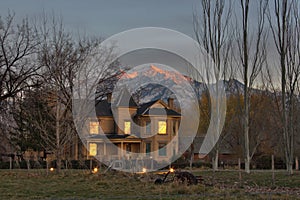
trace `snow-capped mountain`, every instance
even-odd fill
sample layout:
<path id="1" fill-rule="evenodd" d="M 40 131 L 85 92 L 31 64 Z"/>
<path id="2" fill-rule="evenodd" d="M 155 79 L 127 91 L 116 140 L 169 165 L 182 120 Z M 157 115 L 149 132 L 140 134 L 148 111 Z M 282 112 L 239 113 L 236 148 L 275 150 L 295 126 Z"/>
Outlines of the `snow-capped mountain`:
<path id="1" fill-rule="evenodd" d="M 183 96 L 191 97 L 191 95 L 197 97 L 199 100 L 204 92 L 207 91 L 207 87 L 214 87 L 215 83 L 209 86 L 201 82 L 194 80 L 175 71 L 170 68 L 159 67 L 157 66 L 151 65 L 144 67 L 127 71 L 123 71 L 114 85 L 114 88 L 126 87 L 129 91 L 129 92 L 134 94 L 133 97 L 135 101 L 139 104 L 159 99 L 166 100 L 172 95 L 178 93 Z M 243 94 L 244 89 L 244 85 L 236 79 L 229 80 L 223 80 L 221 81 L 225 89 L 226 95 L 239 94 Z M 176 104 L 176 97 L 175 102 Z"/>

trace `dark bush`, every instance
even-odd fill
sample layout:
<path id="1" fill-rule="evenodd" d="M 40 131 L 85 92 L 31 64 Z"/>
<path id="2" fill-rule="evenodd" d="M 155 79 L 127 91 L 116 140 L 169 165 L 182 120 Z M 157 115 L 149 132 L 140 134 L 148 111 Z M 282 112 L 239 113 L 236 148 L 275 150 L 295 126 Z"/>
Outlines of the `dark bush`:
<path id="1" fill-rule="evenodd" d="M 5 162 L 1 161 L 0 164 L 0 169 L 9 169 L 10 167 L 10 163 L 9 162 Z"/>
<path id="2" fill-rule="evenodd" d="M 264 155 L 259 157 L 254 160 L 253 159 L 253 163 L 255 163 L 257 169 L 272 169 L 272 163 L 271 156 L 269 155 Z M 286 168 L 285 163 L 283 159 L 279 157 L 275 157 L 274 160 L 274 165 L 275 169 L 284 169 Z"/>

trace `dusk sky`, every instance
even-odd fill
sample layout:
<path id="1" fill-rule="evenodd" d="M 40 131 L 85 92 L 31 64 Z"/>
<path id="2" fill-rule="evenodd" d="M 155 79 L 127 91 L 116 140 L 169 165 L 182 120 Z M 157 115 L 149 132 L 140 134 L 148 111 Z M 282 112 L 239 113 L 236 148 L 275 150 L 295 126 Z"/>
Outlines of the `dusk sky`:
<path id="1" fill-rule="evenodd" d="M 201 0 L 85 0 L 23 0 L 0 0 L 0 12 L 1 17 L 5 17 L 10 12 L 14 12 L 17 20 L 23 19 L 25 17 L 32 19 L 41 17 L 45 13 L 48 15 L 54 15 L 62 18 L 66 29 L 76 34 L 80 33 L 81 35 L 105 38 L 129 29 L 144 27 L 161 27 L 175 30 L 183 33 L 195 39 L 193 28 L 193 13 L 196 11 L 200 12 Z M 249 12 L 250 32 L 254 30 L 250 27 L 257 23 L 257 7 L 252 5 Z M 241 14 L 239 1 L 233 1 L 233 9 L 238 19 Z M 274 45 L 269 51 L 269 56 L 274 57 Z M 180 41 L 176 40 L 176 43 L 180 44 Z M 272 0 L 269 4 L 273 4 Z"/>
<path id="2" fill-rule="evenodd" d="M 128 29 L 148 26 L 170 28 L 184 33 L 193 36 L 193 9 L 201 4 L 196 0 L 126 0 L 89 0 L 85 1 L 79 0 L 53 0 L 49 1 L 43 0 L 0 0 L 0 12 L 2 17 L 6 15 L 10 11 L 15 12 L 17 18 L 23 18 L 24 16 L 33 17 L 39 17 L 44 12 L 48 14 L 54 13 L 55 15 L 62 16 L 65 25 L 73 31 L 77 31 L 79 30 L 89 35 L 106 37 Z"/>

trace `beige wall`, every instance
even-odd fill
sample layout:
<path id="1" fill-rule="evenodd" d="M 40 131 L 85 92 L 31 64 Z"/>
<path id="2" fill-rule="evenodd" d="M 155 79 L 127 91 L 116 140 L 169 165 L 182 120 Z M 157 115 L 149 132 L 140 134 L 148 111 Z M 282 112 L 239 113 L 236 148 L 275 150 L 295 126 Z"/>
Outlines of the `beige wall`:
<path id="1" fill-rule="evenodd" d="M 114 122 L 113 118 L 105 117 L 107 118 L 99 118 L 100 120 L 100 126 L 102 129 L 103 133 L 115 133 L 114 126 Z"/>
<path id="2" fill-rule="evenodd" d="M 121 107 L 116 110 L 116 120 L 120 127 L 117 127 L 117 133 L 120 134 L 124 134 L 123 129 L 124 131 L 124 121 L 129 120 L 131 120 L 136 113 L 137 108 L 123 108 Z M 133 124 L 131 124 L 131 129 L 132 131 L 130 132 L 134 133 Z M 127 116 L 128 112 L 129 109 L 129 115 L 131 116 Z"/>

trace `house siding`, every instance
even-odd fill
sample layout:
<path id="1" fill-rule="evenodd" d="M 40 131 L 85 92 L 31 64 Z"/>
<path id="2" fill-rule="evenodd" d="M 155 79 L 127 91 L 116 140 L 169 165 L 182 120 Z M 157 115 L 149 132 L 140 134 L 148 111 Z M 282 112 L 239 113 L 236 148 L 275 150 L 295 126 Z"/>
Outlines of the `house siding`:
<path id="1" fill-rule="evenodd" d="M 169 158 L 178 152 L 178 138 L 177 134 L 180 118 L 180 114 L 173 116 L 166 115 L 166 112 L 157 112 L 157 109 L 169 109 L 167 104 L 160 100 L 152 104 L 147 108 L 140 112 L 137 107 L 117 107 L 113 109 L 114 119 L 112 116 L 106 117 L 98 116 L 99 118 L 101 130 L 103 130 L 104 134 L 113 134 L 121 137 L 110 139 L 113 144 L 106 144 L 100 139 L 89 138 L 87 142 L 97 142 L 97 155 L 106 159 L 110 156 L 112 157 L 125 158 L 132 158 L 133 153 L 138 153 L 146 158 L 152 158 L 159 162 L 169 162 Z M 159 122 L 164 120 L 166 123 L 166 133 L 162 134 L 158 134 Z M 131 130 L 129 135 L 124 135 L 124 121 L 131 121 Z M 165 155 L 159 155 L 159 145 L 166 145 Z M 146 155 L 146 144 L 151 142 L 151 152 Z M 146 125 L 150 121 L 151 134 L 146 133 L 147 130 Z M 148 110 L 154 108 L 157 113 L 153 114 Z M 113 145 L 117 146 L 119 148 L 113 148 Z M 177 113 L 176 111 L 172 111 L 172 113 Z"/>

